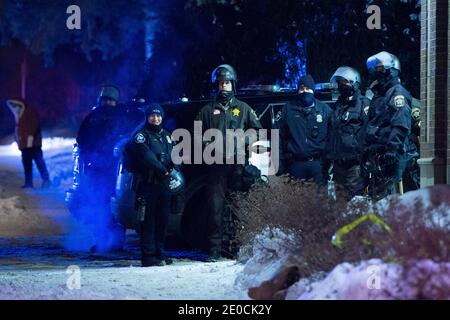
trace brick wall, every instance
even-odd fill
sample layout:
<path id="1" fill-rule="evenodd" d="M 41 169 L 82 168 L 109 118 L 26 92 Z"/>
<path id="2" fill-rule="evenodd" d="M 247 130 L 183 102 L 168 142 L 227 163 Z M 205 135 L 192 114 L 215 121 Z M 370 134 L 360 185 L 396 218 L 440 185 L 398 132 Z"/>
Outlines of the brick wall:
<path id="1" fill-rule="evenodd" d="M 450 163 L 450 116 L 448 107 L 449 103 L 449 51 L 448 47 L 449 41 L 449 9 L 448 0 L 421 0 L 421 103 L 422 107 L 421 154 L 421 159 L 428 159 L 429 163 L 423 163 L 425 167 L 421 175 L 422 180 L 430 184 L 447 183 L 450 179 L 450 167 L 448 170 L 446 165 Z"/>

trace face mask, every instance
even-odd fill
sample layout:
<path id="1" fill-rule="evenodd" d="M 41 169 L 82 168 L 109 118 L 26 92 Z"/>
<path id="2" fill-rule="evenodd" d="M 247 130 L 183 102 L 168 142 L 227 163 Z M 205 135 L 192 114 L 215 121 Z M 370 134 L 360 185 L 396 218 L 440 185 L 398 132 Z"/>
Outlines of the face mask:
<path id="1" fill-rule="evenodd" d="M 388 81 L 390 79 L 390 75 L 389 71 L 383 72 L 372 70 L 369 74 L 369 79 L 373 84 L 376 80 L 376 85 L 380 86 L 384 86 Z"/>
<path id="2" fill-rule="evenodd" d="M 346 85 L 339 83 L 338 84 L 338 90 L 340 94 L 344 97 L 350 97 L 354 94 L 354 90 L 352 86 L 350 85 Z"/>
<path id="3" fill-rule="evenodd" d="M 217 100 L 220 102 L 229 102 L 234 96 L 234 92 L 232 91 L 219 91 L 217 95 Z"/>
<path id="4" fill-rule="evenodd" d="M 162 127 L 162 123 L 159 125 L 147 123 L 147 125 L 150 130 L 154 132 L 158 132 L 160 131 Z"/>
<path id="5" fill-rule="evenodd" d="M 314 93 L 304 92 L 298 96 L 298 99 L 300 103 L 303 107 L 309 107 L 313 105 L 315 101 Z"/>

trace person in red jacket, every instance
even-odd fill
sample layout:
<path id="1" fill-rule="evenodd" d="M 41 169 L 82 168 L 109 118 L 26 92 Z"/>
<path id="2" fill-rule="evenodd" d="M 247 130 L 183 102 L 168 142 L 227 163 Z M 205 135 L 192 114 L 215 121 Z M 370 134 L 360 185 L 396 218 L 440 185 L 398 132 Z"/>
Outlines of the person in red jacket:
<path id="1" fill-rule="evenodd" d="M 22 188 L 33 188 L 32 163 L 34 160 L 43 181 L 42 184 L 42 188 L 48 188 L 51 184 L 47 168 L 43 157 L 42 148 L 42 138 L 40 124 L 39 115 L 36 109 L 30 106 L 25 104 L 25 102 L 19 99 L 9 99 L 6 104 L 14 115 L 16 122 L 16 139 L 19 149 L 22 153 L 22 159 L 25 175 L 25 183 Z"/>

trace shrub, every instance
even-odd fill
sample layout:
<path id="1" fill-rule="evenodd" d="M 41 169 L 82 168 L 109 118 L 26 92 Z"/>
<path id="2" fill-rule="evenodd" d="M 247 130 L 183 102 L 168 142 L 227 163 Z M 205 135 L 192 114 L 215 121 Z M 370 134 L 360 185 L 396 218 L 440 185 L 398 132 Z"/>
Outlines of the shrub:
<path id="1" fill-rule="evenodd" d="M 374 258 L 381 258 L 387 261 L 402 262 L 405 266 L 410 260 L 429 259 L 436 261 L 450 261 L 450 228 L 448 215 L 450 206 L 439 205 L 439 201 L 426 206 L 418 196 L 413 205 L 407 205 L 395 196 L 385 201 L 385 207 L 373 206 L 367 201 L 352 202 L 347 203 L 345 195 L 339 190 L 335 201 L 312 183 L 295 181 L 286 176 L 270 178 L 269 183 L 256 185 L 247 193 L 234 195 L 234 211 L 238 219 L 237 226 L 237 242 L 244 247 L 250 245 L 257 234 L 261 233 L 267 227 L 278 228 L 286 232 L 298 235 L 298 248 L 291 258 L 299 268 L 300 277 L 307 277 L 318 271 L 329 271 L 335 266 L 344 262 L 354 262 Z M 393 232 L 389 233 L 378 224 L 368 220 L 343 236 L 343 244 L 340 248 L 332 244 L 331 239 L 338 230 L 359 218 L 366 213 L 371 213 L 381 217 Z M 450 186 L 445 191 L 450 195 Z"/>

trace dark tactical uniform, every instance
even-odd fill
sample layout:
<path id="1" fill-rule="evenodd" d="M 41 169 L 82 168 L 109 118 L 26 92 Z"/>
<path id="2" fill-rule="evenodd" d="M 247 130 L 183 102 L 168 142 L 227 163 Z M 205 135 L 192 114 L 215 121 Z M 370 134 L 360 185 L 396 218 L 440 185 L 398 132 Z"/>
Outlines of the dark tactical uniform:
<path id="1" fill-rule="evenodd" d="M 327 146 L 326 158 L 333 162 L 333 176 L 336 183 L 344 187 L 350 196 L 361 195 L 364 191 L 364 181 L 361 176 L 360 165 L 362 149 L 361 151 L 363 135 L 369 109 L 370 100 L 361 94 L 359 90 L 356 90 L 355 94 L 347 100 L 340 97 L 334 105 L 334 110 L 331 115 Z"/>
<path id="2" fill-rule="evenodd" d="M 416 99 L 412 98 L 412 114 L 411 133 L 409 137 L 410 145 L 409 143 L 408 159 L 407 163 L 406 168 L 403 174 L 403 184 L 405 192 L 413 190 L 416 190 L 420 188 L 420 168 L 417 161 L 420 157 L 419 150 L 420 152 L 420 143 L 419 139 L 420 135 L 420 102 Z"/>
<path id="3" fill-rule="evenodd" d="M 222 222 L 225 204 L 227 189 L 236 189 L 241 177 L 243 166 L 234 164 L 225 164 L 225 159 L 223 164 L 213 164 L 208 166 L 208 186 L 206 190 L 206 196 L 210 212 L 207 223 L 208 228 L 207 233 L 209 241 L 209 250 L 211 256 L 220 256 L 222 240 Z M 235 98 L 231 98 L 230 102 L 223 104 L 217 101 L 206 104 L 201 110 L 197 117 L 196 121 L 202 121 L 202 127 L 203 131 L 213 128 L 217 129 L 221 131 L 225 140 L 226 134 L 226 129 L 243 129 L 244 131 L 248 129 L 261 129 L 262 127 L 255 113 L 251 107 L 245 103 Z"/>
<path id="4" fill-rule="evenodd" d="M 143 266 L 153 265 L 157 264 L 166 259 L 162 252 L 165 240 L 167 223 L 171 208 L 171 196 L 165 191 L 161 185 L 161 181 L 170 170 L 175 167 L 171 161 L 171 154 L 173 146 L 170 133 L 163 129 L 158 129 L 146 123 L 144 126 L 135 132 L 132 138 L 126 146 L 127 164 L 131 171 L 138 174 L 138 182 L 136 186 L 137 207 L 145 206 L 145 217 L 141 224 L 141 242 L 142 262 Z"/>
<path id="5" fill-rule="evenodd" d="M 80 150 L 80 157 L 84 164 L 84 168 L 82 184 L 83 196 L 83 206 L 95 211 L 97 213 L 91 217 L 94 225 L 102 228 L 107 226 L 112 223 L 112 216 L 110 212 L 110 198 L 114 191 L 115 185 L 116 171 L 118 160 L 114 156 L 114 147 L 121 139 L 128 138 L 134 129 L 143 119 L 143 113 L 137 110 L 129 111 L 123 106 L 118 105 L 116 106 L 100 106 L 93 109 L 82 122 L 76 139 Z"/>
<path id="6" fill-rule="evenodd" d="M 365 160 L 368 160 L 371 165 L 370 171 L 372 176 L 369 186 L 369 193 L 376 198 L 382 198 L 390 194 L 397 192 L 398 184 L 405 168 L 409 146 L 408 139 L 411 129 L 411 95 L 400 83 L 399 78 L 393 78 L 385 85 L 386 91 L 374 97 L 371 102 L 365 140 Z M 395 156 L 393 163 L 386 163 L 383 158 L 386 153 L 393 153 Z"/>
<path id="7" fill-rule="evenodd" d="M 281 173 L 287 172 L 297 179 L 313 179 L 319 186 L 324 184 L 323 168 L 322 161 L 325 149 L 328 132 L 328 128 L 331 110 L 327 104 L 315 99 L 315 104 L 311 107 L 303 107 L 296 101 L 292 101 L 286 104 L 282 111 L 282 114 L 279 122 L 280 136 L 280 161 Z"/>

